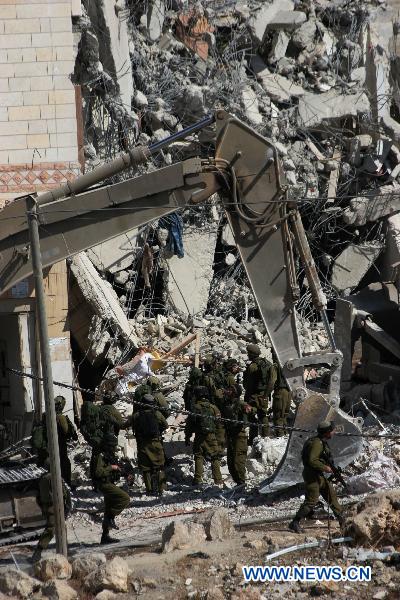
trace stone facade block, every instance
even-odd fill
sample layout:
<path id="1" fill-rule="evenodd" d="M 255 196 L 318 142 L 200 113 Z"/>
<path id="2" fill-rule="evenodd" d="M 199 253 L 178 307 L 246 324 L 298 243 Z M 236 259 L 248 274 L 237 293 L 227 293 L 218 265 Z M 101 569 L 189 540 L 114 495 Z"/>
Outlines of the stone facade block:
<path id="1" fill-rule="evenodd" d="M 30 47 L 31 45 L 31 34 L 8 34 L 10 35 L 3 34 L 0 38 L 0 48 L 7 49 Z"/>
<path id="2" fill-rule="evenodd" d="M 31 80 L 27 78 L 23 78 L 19 77 L 20 78 L 11 78 L 7 80 L 8 82 L 10 92 L 11 91 L 30 91 L 31 87 Z"/>
<path id="3" fill-rule="evenodd" d="M 62 17 L 60 18 L 52 18 L 49 22 L 50 30 L 53 32 L 70 32 L 71 30 L 71 18 L 69 17 Z"/>
<path id="4" fill-rule="evenodd" d="M 36 53 L 36 49 L 34 48 L 24 48 L 26 49 L 22 49 L 22 61 L 24 62 L 28 62 L 32 63 L 37 61 Z"/>
<path id="5" fill-rule="evenodd" d="M 75 140 L 76 138 L 77 123 L 75 118 L 71 118 L 67 119 L 68 118 L 64 119 L 59 119 L 56 121 L 57 129 L 56 128 L 57 133 L 70 133 L 74 132 L 75 134 Z M 66 138 L 63 138 L 63 142 L 64 140 Z"/>
<path id="6" fill-rule="evenodd" d="M 74 64 L 73 59 L 68 61 L 59 61 L 52 63 L 48 65 L 49 69 L 48 70 L 50 75 L 70 75 L 74 70 Z M 72 55 L 71 58 L 72 59 Z"/>
<path id="7" fill-rule="evenodd" d="M 36 19 L 12 19 L 4 21 L 4 30 L 5 34 L 33 33 L 37 33 L 40 32 L 40 21 L 37 17 Z"/>
<path id="8" fill-rule="evenodd" d="M 62 76 L 53 76 L 53 89 L 58 90 L 67 90 L 71 89 L 71 82 L 68 76 L 64 75 L 60 75 Z"/>
<path id="9" fill-rule="evenodd" d="M 49 134 L 28 134 L 27 137 L 27 147 L 30 148 L 47 148 L 49 145 Z"/>
<path id="10" fill-rule="evenodd" d="M 42 105 L 40 108 L 40 118 L 43 119 L 54 119 L 56 115 L 55 106 L 56 105 Z"/>
<path id="11" fill-rule="evenodd" d="M 49 104 L 49 93 L 52 92 L 44 91 L 31 91 L 22 93 L 23 97 L 23 105 L 44 105 Z"/>
<path id="12" fill-rule="evenodd" d="M 68 61 L 72 59 L 73 55 L 73 50 L 72 46 L 60 46 L 62 45 L 55 47 L 56 60 L 59 61 Z M 57 44 L 60 43 L 58 39 L 57 40 Z"/>
<path id="13" fill-rule="evenodd" d="M 38 120 L 36 121 L 30 121 L 29 123 L 28 132 L 31 134 L 37 134 L 48 133 L 47 121 L 45 120 Z"/>
<path id="14" fill-rule="evenodd" d="M 0 93 L 1 93 L 10 92 L 9 81 L 7 78 L 0 78 Z M 1 68 L 0 71 L 1 73 Z"/>
<path id="15" fill-rule="evenodd" d="M 8 110 L 9 121 L 31 120 L 40 119 L 40 106 L 21 106 L 19 107 L 10 107 Z"/>
<path id="16" fill-rule="evenodd" d="M 42 47 L 40 48 L 36 48 L 36 60 L 40 62 L 49 62 L 56 59 L 56 53 L 54 49 L 50 47 Z"/>
<path id="17" fill-rule="evenodd" d="M 20 149 L 26 149 L 27 145 L 27 140 L 26 135 L 12 135 L 8 136 L 4 135 L 0 137 L 0 150 L 4 150 L 11 149 L 9 150 Z"/>
<path id="18" fill-rule="evenodd" d="M 36 48 L 41 47 L 47 47 L 51 46 L 52 42 L 52 37 L 51 33 L 39 33 L 35 34 L 32 34 L 32 46 Z"/>
<path id="19" fill-rule="evenodd" d="M 52 31 L 51 26 L 51 21 L 53 21 L 49 18 L 40 18 L 40 30 L 43 34 L 44 33 Z"/>
<path id="20" fill-rule="evenodd" d="M 62 17 L 71 16 L 71 6 L 70 2 L 62 3 L 57 3 L 54 2 L 50 3 L 35 3 L 18 6 L 16 7 L 16 18 L 23 19 L 24 18 L 35 18 L 39 15 L 50 17 Z M 15 17 L 7 17 L 10 18 L 15 18 Z"/>
<path id="21" fill-rule="evenodd" d="M 3 50 L 5 49 L 1 50 L 0 51 L 0 64 L 6 63 L 8 61 L 8 57 L 7 50 Z"/>
<path id="22" fill-rule="evenodd" d="M 0 121 L 0 136 L 9 136 L 21 134 L 26 134 L 29 132 L 29 128 L 28 121 L 18 121 L 14 122 L 6 121 Z"/>
<path id="23" fill-rule="evenodd" d="M 76 108 L 75 104 L 64 104 L 60 105 L 55 105 L 56 117 L 58 119 L 68 118 L 72 118 L 72 117 L 76 118 Z"/>
<path id="24" fill-rule="evenodd" d="M 48 67 L 47 63 L 33 62 L 22 62 L 14 65 L 14 72 L 16 77 L 30 77 L 34 78 L 36 76 L 44 76 L 48 74 Z"/>
<path id="25" fill-rule="evenodd" d="M 10 4 L 6 5 L 0 5 L 0 19 L 16 19 L 17 15 L 17 13 L 16 6 L 14 6 Z"/>
<path id="26" fill-rule="evenodd" d="M 31 89 L 32 91 L 39 90 L 51 90 L 53 87 L 53 78 L 50 76 L 44 75 L 46 76 L 35 76 L 31 78 Z"/>
<path id="27" fill-rule="evenodd" d="M 0 93 L 0 105 L 9 107 L 12 106 L 22 106 L 23 104 L 23 93 L 21 92 L 9 92 L 7 93 Z"/>
<path id="28" fill-rule="evenodd" d="M 75 93 L 71 86 L 69 90 L 55 90 L 49 92 L 49 104 L 71 104 L 75 102 Z"/>

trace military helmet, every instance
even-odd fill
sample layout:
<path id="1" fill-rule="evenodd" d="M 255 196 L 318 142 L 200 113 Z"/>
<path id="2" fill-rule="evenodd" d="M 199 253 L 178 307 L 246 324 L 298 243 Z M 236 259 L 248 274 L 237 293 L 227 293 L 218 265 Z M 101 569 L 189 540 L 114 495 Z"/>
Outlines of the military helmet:
<path id="1" fill-rule="evenodd" d="M 194 389 L 194 393 L 197 399 L 205 399 L 209 400 L 210 396 L 210 394 L 208 388 L 204 386 L 198 386 Z"/>
<path id="2" fill-rule="evenodd" d="M 189 378 L 191 381 L 195 381 L 201 378 L 202 374 L 202 370 L 197 367 L 193 367 L 190 372 L 189 377 Z"/>
<path id="3" fill-rule="evenodd" d="M 61 395 L 59 395 L 54 398 L 54 401 L 56 412 L 62 412 L 64 408 L 66 403 L 66 398 Z"/>
<path id="4" fill-rule="evenodd" d="M 317 429 L 318 434 L 323 434 L 334 431 L 334 422 L 332 421 L 323 421 L 318 424 Z"/>
<path id="5" fill-rule="evenodd" d="M 248 344 L 246 348 L 248 355 L 256 356 L 260 356 L 261 352 L 261 351 L 258 345 L 256 344 Z"/>
<path id="6" fill-rule="evenodd" d="M 225 363 L 225 367 L 228 369 L 231 369 L 232 367 L 239 366 L 239 363 L 237 359 L 233 358 L 229 358 Z"/>
<path id="7" fill-rule="evenodd" d="M 109 447 L 116 447 L 118 444 L 118 439 L 116 435 L 110 432 L 104 434 L 102 441 L 104 446 Z"/>
<path id="8" fill-rule="evenodd" d="M 150 376 L 149 376 L 147 380 L 147 384 L 153 389 L 158 389 L 160 386 L 160 382 L 158 378 L 156 376 L 152 375 Z"/>

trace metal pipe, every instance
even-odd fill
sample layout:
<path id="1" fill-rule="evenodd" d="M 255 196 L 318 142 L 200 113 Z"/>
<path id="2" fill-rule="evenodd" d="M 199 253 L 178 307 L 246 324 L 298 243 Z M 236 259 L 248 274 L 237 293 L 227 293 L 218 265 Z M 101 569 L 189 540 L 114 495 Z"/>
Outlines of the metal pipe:
<path id="1" fill-rule="evenodd" d="M 146 162 L 150 156 L 174 142 L 202 129 L 215 121 L 215 115 L 210 115 L 200 121 L 177 132 L 161 141 L 148 146 L 140 146 L 132 148 L 125 153 L 120 154 L 117 158 L 103 164 L 89 172 L 79 176 L 75 179 L 64 184 L 39 196 L 37 203 L 39 206 L 53 202 L 61 198 L 81 193 L 92 186 L 98 184 L 102 181 L 116 175 L 129 168 Z"/>
<path id="2" fill-rule="evenodd" d="M 327 312 L 324 308 L 320 313 L 324 327 L 328 336 L 331 347 L 333 351 L 337 351 L 337 347 L 335 339 L 331 328 L 329 322 L 327 314 Z"/>
<path id="3" fill-rule="evenodd" d="M 37 206 L 35 199 L 31 196 L 27 196 L 26 201 L 33 271 L 35 288 L 41 359 L 43 374 L 43 382 L 45 403 L 46 421 L 52 492 L 54 510 L 56 545 L 58 553 L 67 556 L 67 541 L 64 512 L 64 503 L 61 473 L 54 394 L 53 380 L 47 323 L 41 254 Z"/>

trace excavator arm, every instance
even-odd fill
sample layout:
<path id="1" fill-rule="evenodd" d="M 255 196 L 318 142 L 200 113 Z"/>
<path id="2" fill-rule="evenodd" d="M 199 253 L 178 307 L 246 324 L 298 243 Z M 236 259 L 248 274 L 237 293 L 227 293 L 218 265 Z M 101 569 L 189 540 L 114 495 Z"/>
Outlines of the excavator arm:
<path id="1" fill-rule="evenodd" d="M 342 355 L 336 348 L 326 314 L 326 300 L 321 288 L 296 203 L 288 199 L 279 159 L 274 145 L 249 127 L 220 109 L 214 116 L 149 148 L 137 148 L 57 189 L 41 195 L 36 201 L 39 218 L 42 264 L 47 266 L 188 205 L 199 204 L 218 191 L 232 229 L 237 247 L 273 347 L 297 406 L 295 428 L 315 431 L 317 422 L 331 418 L 347 437 L 334 437 L 333 450 L 338 465 L 345 466 L 361 451 L 361 438 L 357 436 L 363 423 L 358 419 L 353 419 L 339 409 L 339 389 Z M 0 251 L 0 293 L 32 273 L 27 215 L 32 197 L 22 197 L 10 204 L 1 212 Z M 152 154 L 176 139 L 212 123 L 216 119 L 215 155 L 207 159 L 194 158 L 117 183 L 93 187 L 105 179 L 147 160 Z M 302 261 L 315 307 L 320 311 L 332 348 L 319 354 L 304 355 L 300 343 L 295 305 L 299 297 L 295 263 L 297 255 Z M 262 492 L 274 491 L 295 484 L 301 480 L 301 448 L 308 434 L 303 431 L 292 431 L 283 460 L 274 475 L 260 486 Z M 305 367 L 325 364 L 330 370 L 329 388 L 318 393 L 307 388 L 304 379 Z"/>

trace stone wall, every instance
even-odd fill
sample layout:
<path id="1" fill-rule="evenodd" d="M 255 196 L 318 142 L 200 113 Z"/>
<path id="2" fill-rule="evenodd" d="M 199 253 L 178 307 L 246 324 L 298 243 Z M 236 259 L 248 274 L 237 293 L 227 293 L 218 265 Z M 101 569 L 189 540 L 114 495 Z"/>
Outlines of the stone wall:
<path id="1" fill-rule="evenodd" d="M 72 17 L 80 14 L 80 3 L 72 0 L 0 0 L 0 203 L 26 193 L 38 192 L 55 187 L 79 173 L 77 139 L 76 92 L 69 78 L 74 66 L 74 53 L 72 27 Z"/>

